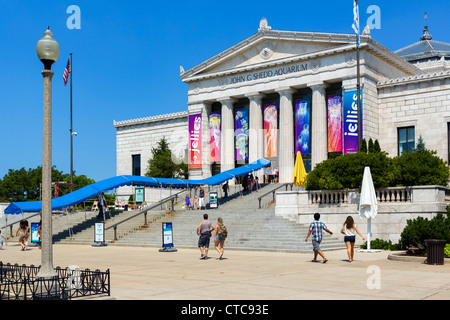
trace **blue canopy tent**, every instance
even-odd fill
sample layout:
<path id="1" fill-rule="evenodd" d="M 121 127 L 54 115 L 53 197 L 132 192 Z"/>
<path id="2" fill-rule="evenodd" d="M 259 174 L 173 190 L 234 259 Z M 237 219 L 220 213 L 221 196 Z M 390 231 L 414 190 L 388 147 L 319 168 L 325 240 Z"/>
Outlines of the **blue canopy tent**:
<path id="1" fill-rule="evenodd" d="M 190 188 L 202 185 L 219 185 L 229 180 L 252 172 L 271 165 L 271 162 L 263 158 L 249 164 L 222 172 L 216 175 L 205 179 L 197 180 L 162 178 L 126 175 L 118 176 L 106 179 L 92 184 L 60 197 L 52 199 L 52 209 L 57 210 L 72 206 L 94 197 L 104 191 L 108 191 L 123 186 L 133 185 L 138 186 L 142 186 L 158 188 Z M 40 212 L 42 207 L 42 201 L 30 201 L 28 202 L 13 202 L 3 211 L 7 214 L 20 214 L 26 212 Z"/>

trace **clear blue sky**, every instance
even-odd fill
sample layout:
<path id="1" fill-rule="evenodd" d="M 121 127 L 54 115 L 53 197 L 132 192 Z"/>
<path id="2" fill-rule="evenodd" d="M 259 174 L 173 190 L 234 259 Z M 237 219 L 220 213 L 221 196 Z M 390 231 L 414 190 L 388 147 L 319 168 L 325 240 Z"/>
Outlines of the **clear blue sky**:
<path id="1" fill-rule="evenodd" d="M 0 55 L 1 59 L 0 96 L 0 134 L 1 140 L 0 179 L 11 169 L 34 168 L 42 163 L 42 128 L 43 96 L 42 63 L 38 60 L 35 47 L 48 25 L 60 45 L 60 57 L 51 69 L 55 72 L 53 80 L 53 143 L 52 164 L 65 173 L 70 171 L 69 98 L 69 86 L 64 87 L 62 77 L 70 52 L 73 52 L 73 126 L 78 135 L 74 139 L 74 170 L 98 181 L 114 176 L 116 172 L 115 130 L 113 120 L 119 121 L 187 110 L 187 86 L 179 78 L 179 66 L 189 69 L 257 32 L 261 18 L 266 17 L 273 29 L 283 30 L 352 33 L 353 0 L 329 1 L 180 1 L 118 1 L 76 0 L 68 1 L 0 0 Z M 450 7 L 447 0 L 425 1 L 421 0 L 401 1 L 360 0 L 360 19 L 363 26 L 369 15 L 365 10 L 371 5 L 377 5 L 381 11 L 381 30 L 372 30 L 372 38 L 393 51 L 418 41 L 422 33 L 424 11 L 428 12 L 428 24 L 433 40 L 450 42 Z M 68 29 L 66 23 L 71 14 L 66 12 L 69 5 L 77 5 L 81 11 L 81 29 Z"/>

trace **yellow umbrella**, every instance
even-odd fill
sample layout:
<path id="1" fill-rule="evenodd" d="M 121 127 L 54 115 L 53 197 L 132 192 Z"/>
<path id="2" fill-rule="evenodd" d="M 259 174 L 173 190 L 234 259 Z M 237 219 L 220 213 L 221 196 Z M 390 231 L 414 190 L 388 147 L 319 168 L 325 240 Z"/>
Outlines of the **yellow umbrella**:
<path id="1" fill-rule="evenodd" d="M 306 183 L 306 172 L 303 161 L 300 151 L 297 152 L 293 176 L 295 186 L 300 186 L 304 187 Z"/>

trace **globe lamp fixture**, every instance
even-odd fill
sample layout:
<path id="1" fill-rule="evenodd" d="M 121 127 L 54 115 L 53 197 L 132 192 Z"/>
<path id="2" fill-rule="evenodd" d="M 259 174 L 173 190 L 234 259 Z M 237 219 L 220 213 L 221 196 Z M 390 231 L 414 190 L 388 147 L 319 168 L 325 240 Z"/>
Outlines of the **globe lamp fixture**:
<path id="1" fill-rule="evenodd" d="M 52 33 L 49 28 L 44 32 L 44 37 L 39 40 L 37 44 L 36 49 L 38 57 L 44 65 L 45 70 L 51 70 L 52 65 L 58 58 L 60 50 L 59 45 L 56 40 L 52 37 L 53 33 Z"/>

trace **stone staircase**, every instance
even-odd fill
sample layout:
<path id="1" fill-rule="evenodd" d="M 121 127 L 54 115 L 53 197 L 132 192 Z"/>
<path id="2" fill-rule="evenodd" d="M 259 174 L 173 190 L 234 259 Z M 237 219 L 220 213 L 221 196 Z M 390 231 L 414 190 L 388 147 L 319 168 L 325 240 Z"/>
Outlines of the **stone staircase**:
<path id="1" fill-rule="evenodd" d="M 228 237 L 225 243 L 225 249 L 277 251 L 294 252 L 312 252 L 311 239 L 307 244 L 304 240 L 308 231 L 308 225 L 300 225 L 275 215 L 275 209 L 271 194 L 266 196 L 263 201 L 266 205 L 260 210 L 257 198 L 279 186 L 278 184 L 271 184 L 249 194 L 236 193 L 224 201 L 219 198 L 219 208 L 204 210 L 184 210 L 179 203 L 175 208 L 175 213 L 167 210 L 150 210 L 147 215 L 148 226 L 144 226 L 144 214 L 119 225 L 117 229 L 117 240 L 114 240 L 114 232 L 112 228 L 105 232 L 106 243 L 110 245 L 162 247 L 162 222 L 173 222 L 173 240 L 175 248 L 197 248 L 198 237 L 196 233 L 197 226 L 203 219 L 203 214 L 207 213 L 211 222 L 216 225 L 219 215 L 223 220 L 228 229 Z M 59 215 L 53 219 L 54 243 L 77 244 L 94 244 L 94 228 L 97 212 L 79 212 L 66 215 Z M 326 250 L 341 249 L 346 247 L 343 241 L 324 232 L 321 249 Z M 106 220 L 105 229 L 139 212 L 137 211 L 125 211 L 123 212 L 112 212 L 111 217 Z M 210 250 L 214 248 L 213 238 L 211 238 Z"/>

